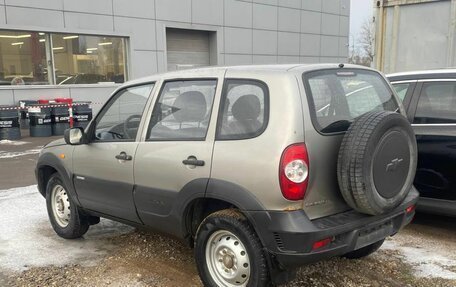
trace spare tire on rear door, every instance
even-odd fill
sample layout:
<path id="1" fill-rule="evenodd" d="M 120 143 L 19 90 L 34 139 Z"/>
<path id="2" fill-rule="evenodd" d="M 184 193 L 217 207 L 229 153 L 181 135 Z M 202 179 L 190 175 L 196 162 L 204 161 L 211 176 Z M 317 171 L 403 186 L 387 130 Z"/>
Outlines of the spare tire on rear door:
<path id="1" fill-rule="evenodd" d="M 411 188 L 415 174 L 417 159 L 417 149 L 415 136 L 411 126 L 407 119 L 401 113 L 380 111 L 382 112 L 369 112 L 359 117 L 351 125 L 344 136 L 339 152 L 337 170 L 339 186 L 343 196 L 348 205 L 359 212 L 374 215 L 385 213 L 398 206 L 404 200 Z"/>

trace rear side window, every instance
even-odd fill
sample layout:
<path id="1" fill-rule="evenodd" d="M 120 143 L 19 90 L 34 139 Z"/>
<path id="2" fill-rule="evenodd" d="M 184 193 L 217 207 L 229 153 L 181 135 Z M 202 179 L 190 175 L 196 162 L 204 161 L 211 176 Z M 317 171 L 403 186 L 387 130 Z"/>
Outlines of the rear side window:
<path id="1" fill-rule="evenodd" d="M 377 73 L 372 71 L 356 69 L 331 69 L 307 73 L 303 74 L 303 80 L 305 84 L 314 125 L 321 133 L 328 133 L 341 132 L 346 130 L 354 119 L 365 113 L 372 111 L 396 111 L 399 109 L 398 104 L 385 80 Z"/>
<path id="2" fill-rule="evenodd" d="M 246 139 L 256 137 L 262 133 L 266 127 L 267 123 L 269 108 L 269 101 L 268 88 L 263 82 L 252 80 L 233 80 L 226 80 L 220 108 L 217 132 L 217 139 L 227 140 Z"/>
<path id="3" fill-rule="evenodd" d="M 437 123 L 456 123 L 456 82 L 434 82 L 430 83 L 425 83 L 422 88 L 418 102 L 414 120 L 414 123 L 428 124 Z"/>

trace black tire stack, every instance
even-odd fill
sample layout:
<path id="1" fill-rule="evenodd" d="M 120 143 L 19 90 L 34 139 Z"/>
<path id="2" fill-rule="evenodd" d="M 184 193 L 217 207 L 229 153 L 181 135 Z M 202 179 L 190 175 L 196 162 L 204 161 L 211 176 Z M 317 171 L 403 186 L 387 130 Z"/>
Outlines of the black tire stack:
<path id="1" fill-rule="evenodd" d="M 85 129 L 92 118 L 92 109 L 90 105 L 92 103 L 88 102 L 74 102 L 73 109 L 73 116 L 74 122 L 73 126 L 76 127 L 80 127 Z"/>
<path id="2" fill-rule="evenodd" d="M 32 100 L 21 100 L 20 102 L 19 100 L 19 105 L 21 108 L 19 114 L 20 112 L 20 125 L 21 129 L 29 129 L 29 120 L 28 107 L 37 105 L 38 103 L 38 101 Z"/>
<path id="3" fill-rule="evenodd" d="M 20 125 L 19 120 L 19 115 L 17 111 L 14 107 L 8 106 L 0 106 L 0 140 L 17 140 L 21 139 Z"/>
<path id="4" fill-rule="evenodd" d="M 36 105 L 34 108 L 29 110 L 30 128 L 30 137 L 48 137 L 52 136 L 52 127 L 51 108 L 47 105 Z"/>
<path id="5" fill-rule="evenodd" d="M 52 105 L 51 111 L 52 123 L 51 128 L 52 126 L 52 135 L 63 135 L 65 131 L 65 130 L 70 128 L 70 120 L 69 109 L 68 105 L 59 103 L 57 104 Z"/>

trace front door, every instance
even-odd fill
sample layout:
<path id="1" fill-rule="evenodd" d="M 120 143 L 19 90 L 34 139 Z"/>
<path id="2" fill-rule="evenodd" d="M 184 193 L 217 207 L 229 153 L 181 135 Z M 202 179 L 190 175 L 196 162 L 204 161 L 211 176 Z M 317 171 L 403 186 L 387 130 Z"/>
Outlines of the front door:
<path id="1" fill-rule="evenodd" d="M 179 201 L 184 190 L 191 190 L 204 196 L 205 190 L 210 174 L 212 153 L 214 140 L 216 117 L 216 110 L 215 95 L 221 94 L 216 83 L 222 79 L 200 79 L 196 78 L 187 80 L 174 80 L 164 81 L 159 95 L 152 111 L 147 129 L 143 135 L 144 140 L 139 143 L 134 169 L 136 188 L 134 195 L 138 213 L 142 221 L 147 225 L 152 225 L 167 233 L 178 234 L 179 229 L 177 217 L 172 215 Z"/>
<path id="2" fill-rule="evenodd" d="M 79 201 L 84 208 L 133 222 L 140 222 L 136 213 L 133 198 L 134 183 L 133 170 L 133 165 L 138 144 L 136 140 L 139 126 L 146 103 L 153 87 L 153 83 L 123 89 L 116 93 L 103 108 L 93 123 L 88 132 L 91 139 L 89 144 L 75 146 L 73 157 L 74 182 Z"/>

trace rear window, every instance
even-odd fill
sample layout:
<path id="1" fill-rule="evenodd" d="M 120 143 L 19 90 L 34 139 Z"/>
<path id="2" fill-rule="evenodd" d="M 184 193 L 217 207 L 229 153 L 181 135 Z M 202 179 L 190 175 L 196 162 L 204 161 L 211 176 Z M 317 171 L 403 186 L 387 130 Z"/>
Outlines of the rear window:
<path id="1" fill-rule="evenodd" d="M 331 69 L 307 73 L 303 74 L 303 80 L 305 84 L 313 120 L 315 128 L 323 133 L 327 133 L 342 132 L 347 130 L 353 120 L 367 112 L 374 111 L 399 111 L 398 104 L 385 80 L 377 73 L 372 71 L 357 69 Z"/>

